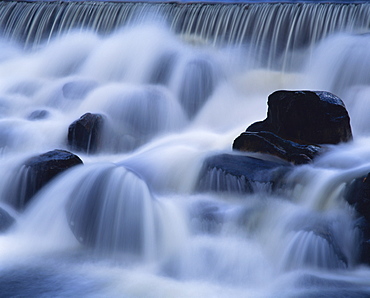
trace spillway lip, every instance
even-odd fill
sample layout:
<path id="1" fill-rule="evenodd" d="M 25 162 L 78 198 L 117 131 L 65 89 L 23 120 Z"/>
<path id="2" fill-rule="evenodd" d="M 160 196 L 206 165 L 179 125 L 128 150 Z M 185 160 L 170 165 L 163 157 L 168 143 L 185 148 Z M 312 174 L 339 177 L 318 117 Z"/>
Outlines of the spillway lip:
<path id="1" fill-rule="evenodd" d="M 339 4 L 347 5 L 354 4 L 366 4 L 370 3 L 366 0 L 330 0 L 298 0 L 294 1 L 285 0 L 287 1 L 271 0 L 210 0 L 183 0 L 185 1 L 179 0 L 139 0 L 62 0 L 64 1 L 56 0 L 2 0 L 5 2 L 14 2 L 33 3 L 37 2 L 54 3 L 61 3 L 82 2 L 103 3 L 136 3 L 159 4 L 206 4 L 247 4 L 310 4 L 328 4 L 326 5 Z"/>

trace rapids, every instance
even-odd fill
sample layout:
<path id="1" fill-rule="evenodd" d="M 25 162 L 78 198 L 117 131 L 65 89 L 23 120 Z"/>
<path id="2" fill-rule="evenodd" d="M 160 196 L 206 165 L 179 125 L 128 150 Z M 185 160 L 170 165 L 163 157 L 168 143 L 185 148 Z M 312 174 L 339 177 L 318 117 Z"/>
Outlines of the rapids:
<path id="1" fill-rule="evenodd" d="M 7 232 L 0 235 L 0 296 L 89 297 L 365 297 L 370 295 L 370 268 L 358 262 L 358 232 L 355 227 L 355 211 L 343 200 L 343 189 L 350 180 L 370 172 L 370 121 L 368 115 L 370 96 L 370 45 L 370 4 L 185 4 L 114 3 L 104 2 L 54 3 L 0 2 L 0 205 L 17 220 Z M 221 153 L 231 153 L 232 141 L 252 123 L 266 117 L 268 94 L 278 89 L 323 90 L 333 92 L 342 98 L 350 114 L 354 138 L 353 142 L 333 146 L 310 165 L 297 166 L 289 177 L 290 187 L 276 194 L 266 191 L 262 185 L 255 194 L 196 192 L 198 175 L 206 157 Z M 70 150 L 67 145 L 68 126 L 86 112 L 103 114 L 108 121 L 103 138 L 103 145 L 96 154 L 74 152 L 85 162 L 60 175 L 36 194 L 23 212 L 15 211 L 7 202 L 9 190 L 16 188 L 21 164 L 28 158 L 56 148 Z"/>

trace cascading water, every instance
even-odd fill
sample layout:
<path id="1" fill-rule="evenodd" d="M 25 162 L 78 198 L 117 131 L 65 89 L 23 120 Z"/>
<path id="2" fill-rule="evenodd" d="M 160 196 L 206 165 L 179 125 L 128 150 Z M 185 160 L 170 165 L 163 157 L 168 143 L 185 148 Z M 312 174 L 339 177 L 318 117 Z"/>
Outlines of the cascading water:
<path id="1" fill-rule="evenodd" d="M 370 172 L 369 130 L 367 116 L 370 77 L 366 66 L 370 64 L 368 52 L 370 20 L 370 4 L 273 3 L 215 4 L 72 2 L 0 2 L 0 138 L 1 158 L 0 207 L 15 220 L 9 229 L 0 235 L 0 296 L 11 296 L 216 297 L 364 297 L 370 295 L 369 268 L 359 262 L 359 229 L 355 211 L 343 200 L 346 184 Z M 225 176 L 214 167 L 200 180 L 204 162 L 216 155 L 257 156 L 230 150 L 233 140 L 252 123 L 265 118 L 267 95 L 278 89 L 326 90 L 335 93 L 343 99 L 350 113 L 354 140 L 346 144 L 332 145 L 310 165 L 295 166 L 273 157 L 273 162 L 290 172 L 281 172 L 266 168 L 268 175 L 289 175 L 277 192 L 263 179 L 246 187 L 243 177 Z M 22 209 L 17 208 L 17 202 L 26 195 L 29 171 L 25 163 L 29 158 L 55 149 L 73 150 L 84 162 L 57 176 L 36 193 Z M 98 114 L 103 124 L 100 135 L 90 140 L 86 150 L 68 144 L 70 125 L 86 113 Z M 7 219 L 0 213 L 0 225 Z"/>

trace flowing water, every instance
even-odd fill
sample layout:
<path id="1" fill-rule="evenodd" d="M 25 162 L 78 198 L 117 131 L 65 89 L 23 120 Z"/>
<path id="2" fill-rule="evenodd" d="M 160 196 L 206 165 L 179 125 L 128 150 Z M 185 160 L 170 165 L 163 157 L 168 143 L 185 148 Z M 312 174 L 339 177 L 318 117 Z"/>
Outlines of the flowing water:
<path id="1" fill-rule="evenodd" d="M 355 228 L 355 213 L 342 197 L 345 183 L 370 172 L 370 121 L 368 115 L 370 99 L 369 51 L 370 4 L 199 4 L 93 3 L 0 2 L 0 9 L 0 184 L 1 206 L 16 218 L 16 222 L 7 232 L 0 235 L 0 296 L 165 297 L 365 297 L 370 295 L 370 269 L 358 262 L 359 233 Z M 343 99 L 350 113 L 354 142 L 332 146 L 311 165 L 297 166 L 290 176 L 286 189 L 273 194 L 260 184 L 256 193 L 225 192 L 197 191 L 198 176 L 205 158 L 222 153 L 234 154 L 231 148 L 234 139 L 252 123 L 266 117 L 268 94 L 279 89 L 322 90 L 333 92 Z M 67 144 L 68 126 L 86 112 L 103 114 L 107 121 L 101 146 L 96 153 L 75 152 L 85 162 L 60 175 L 35 195 L 23 211 L 15 211 L 8 193 L 19 193 L 21 166 L 27 158 L 55 149 L 71 150 Z"/>

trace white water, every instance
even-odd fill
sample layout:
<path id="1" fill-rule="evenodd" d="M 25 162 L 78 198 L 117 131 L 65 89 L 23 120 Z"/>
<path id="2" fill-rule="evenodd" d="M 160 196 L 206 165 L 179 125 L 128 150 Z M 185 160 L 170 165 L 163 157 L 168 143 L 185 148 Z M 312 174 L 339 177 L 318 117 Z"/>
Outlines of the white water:
<path id="1" fill-rule="evenodd" d="M 0 120 L 1 174 L 0 193 L 4 194 L 11 187 L 19 167 L 26 158 L 58 148 L 67 149 L 68 126 L 86 112 L 105 114 L 109 122 L 100 154 L 92 155 L 78 153 L 85 165 L 74 168 L 57 178 L 34 197 L 23 213 L 17 213 L 4 203 L 4 208 L 16 216 L 17 222 L 6 234 L 0 236 L 0 292 L 5 296 L 190 297 L 316 297 L 320 295 L 358 297 L 370 293 L 369 269 L 356 262 L 357 234 L 354 228 L 354 212 L 342 199 L 343 184 L 370 171 L 369 126 L 367 114 L 370 77 L 367 66 L 370 62 L 368 53 L 369 35 L 357 35 L 339 32 L 310 47 L 310 53 L 296 60 L 298 72 L 284 72 L 252 67 L 263 63 L 246 47 L 217 47 L 203 40 L 174 34 L 165 25 L 151 24 L 128 27 L 104 36 L 88 31 L 75 31 L 53 39 L 31 51 L 2 39 L 0 58 Z M 278 89 L 310 89 L 331 91 L 341 96 L 350 113 L 355 140 L 351 143 L 334 146 L 312 164 L 299 167 L 290 175 L 295 187 L 277 195 L 266 194 L 196 193 L 195 188 L 203 160 L 208 156 L 231 151 L 232 141 L 252 123 L 265 118 L 267 95 Z M 74 227 L 88 222 L 88 230 L 96 231 L 92 247 L 81 245 L 72 231 Z M 47 110 L 47 119 L 29 120 L 29 115 L 36 110 Z M 82 87 L 71 94 L 64 88 L 71 81 Z M 86 207 L 88 213 L 97 214 L 93 222 L 84 219 Z M 90 87 L 87 92 L 82 92 L 87 83 Z M 208 99 L 202 104 L 198 103 L 202 97 Z"/>

